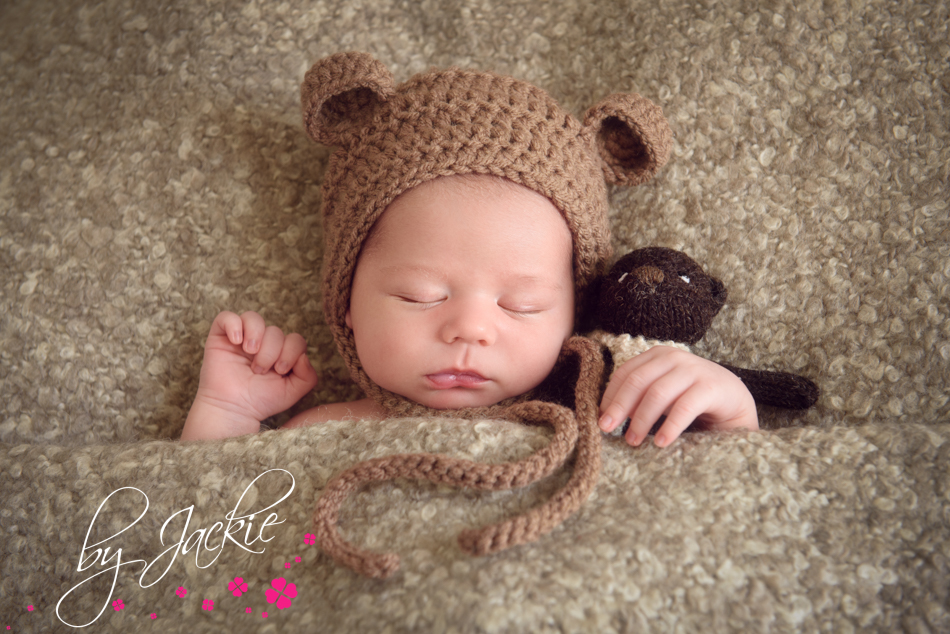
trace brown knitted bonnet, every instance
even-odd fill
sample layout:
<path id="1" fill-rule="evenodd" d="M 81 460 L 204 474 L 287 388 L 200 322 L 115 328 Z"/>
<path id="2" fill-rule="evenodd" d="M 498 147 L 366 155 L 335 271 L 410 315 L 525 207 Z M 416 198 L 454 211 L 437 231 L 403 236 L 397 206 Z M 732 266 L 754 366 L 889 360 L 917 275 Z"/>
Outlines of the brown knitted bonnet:
<path id="1" fill-rule="evenodd" d="M 377 386 L 364 372 L 357 355 L 353 333 L 345 322 L 353 276 L 360 250 L 375 222 L 395 198 L 412 187 L 443 175 L 484 174 L 502 177 L 545 195 L 561 212 L 573 236 L 573 270 L 578 307 L 589 283 L 606 269 L 611 254 L 606 183 L 633 185 L 646 181 L 668 160 L 673 137 L 660 108 L 636 94 L 617 94 L 606 98 L 586 112 L 583 125 L 538 87 L 507 76 L 452 68 L 420 74 L 397 86 L 384 65 L 366 53 L 342 53 L 319 60 L 306 75 L 301 91 L 306 131 L 315 141 L 338 148 L 332 155 L 322 188 L 325 248 L 323 287 L 326 317 L 350 373 L 363 391 L 393 414 L 406 415 L 434 412 Z"/>

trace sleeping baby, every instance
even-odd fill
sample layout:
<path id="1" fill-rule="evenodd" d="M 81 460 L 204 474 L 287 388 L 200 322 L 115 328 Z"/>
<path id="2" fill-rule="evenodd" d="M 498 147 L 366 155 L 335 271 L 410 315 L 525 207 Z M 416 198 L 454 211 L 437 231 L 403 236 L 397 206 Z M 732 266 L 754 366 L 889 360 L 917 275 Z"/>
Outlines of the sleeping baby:
<path id="1" fill-rule="evenodd" d="M 541 89 L 507 76 L 454 69 L 424 73 L 396 86 L 385 66 L 366 54 L 344 53 L 321 60 L 307 74 L 302 91 L 306 130 L 315 141 L 339 148 L 332 155 L 323 186 L 325 252 L 323 286 L 325 315 L 343 359 L 367 398 L 352 402 L 322 405 L 293 417 L 284 427 L 296 427 L 330 420 L 420 415 L 490 418 L 511 404 L 530 399 L 554 368 L 564 343 L 571 335 L 591 282 L 606 270 L 611 255 L 606 184 L 632 185 L 647 181 L 667 159 L 672 142 L 668 126 L 658 107 L 638 95 L 614 94 L 588 110 L 583 123 L 568 114 Z M 288 409 L 317 384 L 317 376 L 308 359 L 304 338 L 269 325 L 255 312 L 222 312 L 215 318 L 206 343 L 198 390 L 182 434 L 182 440 L 220 438 L 257 432 L 261 421 Z M 754 400 L 741 381 L 725 368 L 677 348 L 657 346 L 624 363 L 612 376 L 601 399 L 599 426 L 608 433 L 630 417 L 626 441 L 639 446 L 658 419 L 666 416 L 653 441 L 666 447 L 696 420 L 709 429 L 759 428 Z"/>

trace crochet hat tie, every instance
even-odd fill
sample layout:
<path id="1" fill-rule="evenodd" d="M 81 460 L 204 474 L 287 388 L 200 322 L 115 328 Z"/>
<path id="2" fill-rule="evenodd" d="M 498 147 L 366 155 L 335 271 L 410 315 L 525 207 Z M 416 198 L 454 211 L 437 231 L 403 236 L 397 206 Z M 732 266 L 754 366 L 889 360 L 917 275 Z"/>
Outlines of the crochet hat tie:
<path id="1" fill-rule="evenodd" d="M 554 529 L 581 506 L 595 486 L 601 467 L 601 435 L 597 424 L 598 398 L 604 371 L 604 362 L 600 346 L 589 339 L 574 336 L 565 344 L 564 352 L 577 357 L 579 370 L 575 390 L 575 411 L 551 403 L 532 401 L 512 405 L 505 410 L 505 418 L 535 425 L 551 425 L 555 430 L 550 444 L 522 460 L 503 464 L 485 464 L 438 454 L 399 454 L 364 461 L 337 475 L 328 483 L 314 510 L 315 533 L 321 549 L 339 563 L 369 577 L 386 578 L 399 568 L 399 556 L 392 553 L 381 554 L 363 550 L 344 540 L 339 533 L 338 525 L 340 508 L 348 496 L 364 484 L 402 478 L 428 480 L 440 484 L 494 491 L 526 486 L 552 473 L 576 450 L 575 463 L 571 478 L 552 498 L 542 505 L 501 523 L 462 532 L 459 536 L 459 544 L 463 551 L 473 555 L 484 555 L 500 551 L 512 546 L 531 542 Z"/>

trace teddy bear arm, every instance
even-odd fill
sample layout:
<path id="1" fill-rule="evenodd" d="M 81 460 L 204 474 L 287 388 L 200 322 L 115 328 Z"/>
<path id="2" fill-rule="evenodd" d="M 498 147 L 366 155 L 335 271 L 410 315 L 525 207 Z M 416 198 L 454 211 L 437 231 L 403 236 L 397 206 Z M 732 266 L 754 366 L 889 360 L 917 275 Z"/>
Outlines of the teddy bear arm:
<path id="1" fill-rule="evenodd" d="M 801 410 L 809 408 L 817 401 L 819 394 L 819 389 L 815 383 L 804 377 L 790 373 L 773 371 L 755 370 L 734 367 L 724 364 L 719 364 L 734 374 L 741 380 L 752 395 L 756 403 L 786 409 Z"/>

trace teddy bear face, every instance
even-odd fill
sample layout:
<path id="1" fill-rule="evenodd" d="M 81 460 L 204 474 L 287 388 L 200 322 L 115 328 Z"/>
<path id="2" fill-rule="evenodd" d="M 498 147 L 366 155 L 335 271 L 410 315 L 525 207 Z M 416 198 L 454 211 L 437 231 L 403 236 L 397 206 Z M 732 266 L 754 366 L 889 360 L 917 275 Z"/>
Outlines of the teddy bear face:
<path id="1" fill-rule="evenodd" d="M 597 307 L 601 327 L 613 333 L 692 344 L 702 338 L 715 316 L 724 305 L 727 295 L 724 285 L 717 279 L 710 276 L 693 260 L 681 252 L 663 247 L 649 247 L 632 251 L 617 261 L 601 284 Z"/>

